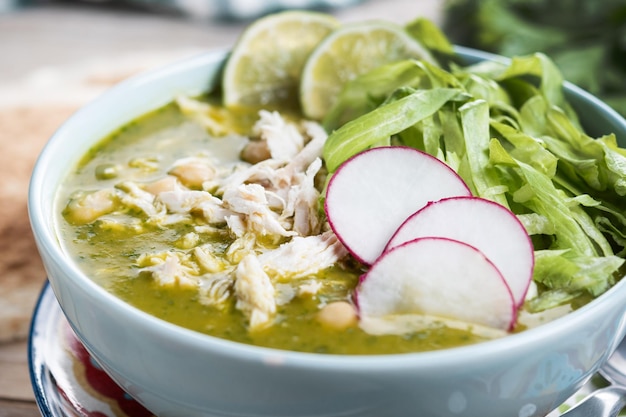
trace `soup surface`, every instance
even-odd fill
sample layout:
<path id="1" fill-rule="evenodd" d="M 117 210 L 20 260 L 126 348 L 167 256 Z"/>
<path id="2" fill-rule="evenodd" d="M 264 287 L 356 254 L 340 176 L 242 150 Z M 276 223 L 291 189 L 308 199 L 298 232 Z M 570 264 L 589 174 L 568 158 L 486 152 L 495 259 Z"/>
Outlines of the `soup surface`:
<path id="1" fill-rule="evenodd" d="M 452 328 L 443 321 L 432 321 L 415 332 L 382 335 L 364 331 L 357 322 L 351 295 L 364 268 L 352 259 L 328 228 L 318 204 L 324 175 L 319 156 L 325 135 L 319 125 L 270 112 L 231 114 L 202 102 L 184 98 L 120 128 L 92 149 L 70 175 L 59 193 L 60 233 L 66 249 L 89 277 L 120 298 L 158 318 L 207 334 L 249 344 L 307 352 L 365 354 L 422 351 L 474 343 L 491 338 L 493 334 Z M 294 144 L 289 150 L 283 141 Z"/>

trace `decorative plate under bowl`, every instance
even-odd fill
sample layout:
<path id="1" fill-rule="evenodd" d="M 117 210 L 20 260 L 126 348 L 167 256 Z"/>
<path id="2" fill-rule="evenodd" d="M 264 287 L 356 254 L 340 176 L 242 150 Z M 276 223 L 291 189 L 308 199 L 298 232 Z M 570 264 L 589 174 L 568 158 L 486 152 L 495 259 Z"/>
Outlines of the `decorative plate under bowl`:
<path id="1" fill-rule="evenodd" d="M 100 368 L 77 338 L 66 320 L 50 286 L 46 284 L 38 301 L 31 327 L 29 346 L 29 360 L 31 379 L 37 403 L 43 417 L 153 417 L 151 413 L 127 394 Z"/>

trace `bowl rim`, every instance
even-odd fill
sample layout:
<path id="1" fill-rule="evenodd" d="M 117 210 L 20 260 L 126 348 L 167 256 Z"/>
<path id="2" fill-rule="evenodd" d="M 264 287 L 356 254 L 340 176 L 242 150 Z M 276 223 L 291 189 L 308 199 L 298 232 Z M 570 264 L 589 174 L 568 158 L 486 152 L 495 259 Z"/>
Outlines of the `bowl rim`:
<path id="1" fill-rule="evenodd" d="M 32 228 L 40 251 L 48 252 L 51 260 L 64 269 L 74 283 L 102 302 L 143 323 L 151 331 L 207 351 L 218 351 L 221 355 L 244 361 L 261 361 L 276 360 L 291 366 L 306 368 L 314 366 L 318 369 L 346 370 L 359 371 L 365 369 L 391 371 L 406 367 L 407 363 L 425 369 L 439 367 L 442 362 L 449 364 L 459 364 L 482 357 L 488 358 L 507 352 L 512 352 L 540 342 L 548 336 L 553 337 L 569 332 L 590 316 L 597 316 L 614 305 L 626 303 L 626 280 L 622 279 L 598 298 L 565 316 L 524 331 L 497 339 L 470 345 L 431 351 L 391 354 L 321 354 L 278 349 L 240 343 L 197 332 L 168 322 L 151 315 L 121 300 L 88 278 L 64 252 L 58 243 L 55 225 L 46 220 L 42 194 L 45 188 L 47 167 L 53 164 L 54 155 L 62 149 L 65 138 L 85 115 L 131 92 L 142 85 L 151 83 L 171 74 L 180 73 L 202 65 L 222 65 L 228 54 L 228 49 L 211 51 L 184 59 L 153 70 L 141 73 L 123 81 L 77 111 L 54 133 L 42 149 L 33 169 L 28 192 L 28 212 Z M 564 90 L 589 102 L 616 122 L 626 135 L 626 121 L 618 113 L 596 97 L 571 83 L 564 82 Z M 455 50 L 463 57 L 480 60 L 492 60 L 506 62 L 509 58 L 461 46 L 455 46 Z M 89 341 L 83 340 L 80 330 L 70 323 L 82 341 L 89 347 Z M 626 331 L 626 316 L 620 323 L 621 335 Z M 614 345 L 607 347 L 607 351 L 613 352 L 619 340 Z M 141 113 L 151 111 L 144 109 Z"/>

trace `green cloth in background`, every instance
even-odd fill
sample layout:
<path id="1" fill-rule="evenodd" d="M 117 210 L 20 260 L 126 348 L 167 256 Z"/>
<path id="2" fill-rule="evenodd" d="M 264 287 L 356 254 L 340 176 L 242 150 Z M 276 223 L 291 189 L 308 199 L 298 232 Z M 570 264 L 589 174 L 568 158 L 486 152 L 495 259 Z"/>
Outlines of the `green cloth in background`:
<path id="1" fill-rule="evenodd" d="M 509 56 L 530 54 L 541 50 L 554 60 L 566 79 L 597 96 L 626 117 L 626 0 L 446 0 L 444 31 L 454 43 Z"/>

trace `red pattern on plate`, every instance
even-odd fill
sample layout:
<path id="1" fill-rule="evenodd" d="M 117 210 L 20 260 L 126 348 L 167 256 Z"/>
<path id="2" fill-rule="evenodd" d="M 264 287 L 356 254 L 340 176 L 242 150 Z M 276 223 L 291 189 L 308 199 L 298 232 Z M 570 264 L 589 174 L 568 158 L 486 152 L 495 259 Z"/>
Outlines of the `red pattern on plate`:
<path id="1" fill-rule="evenodd" d="M 110 378 L 91 356 L 67 324 L 64 334 L 65 341 L 73 360 L 82 366 L 73 366 L 76 379 L 83 387 L 88 392 L 95 392 L 100 399 L 106 402 L 114 409 L 124 414 L 115 413 L 116 417 L 154 417 L 152 413 L 135 400 Z M 87 410 L 82 407 L 78 407 L 79 416 L 90 417 L 110 417 L 99 411 L 91 411 Z M 61 388 L 59 387 L 60 394 L 67 400 L 69 400 Z"/>

